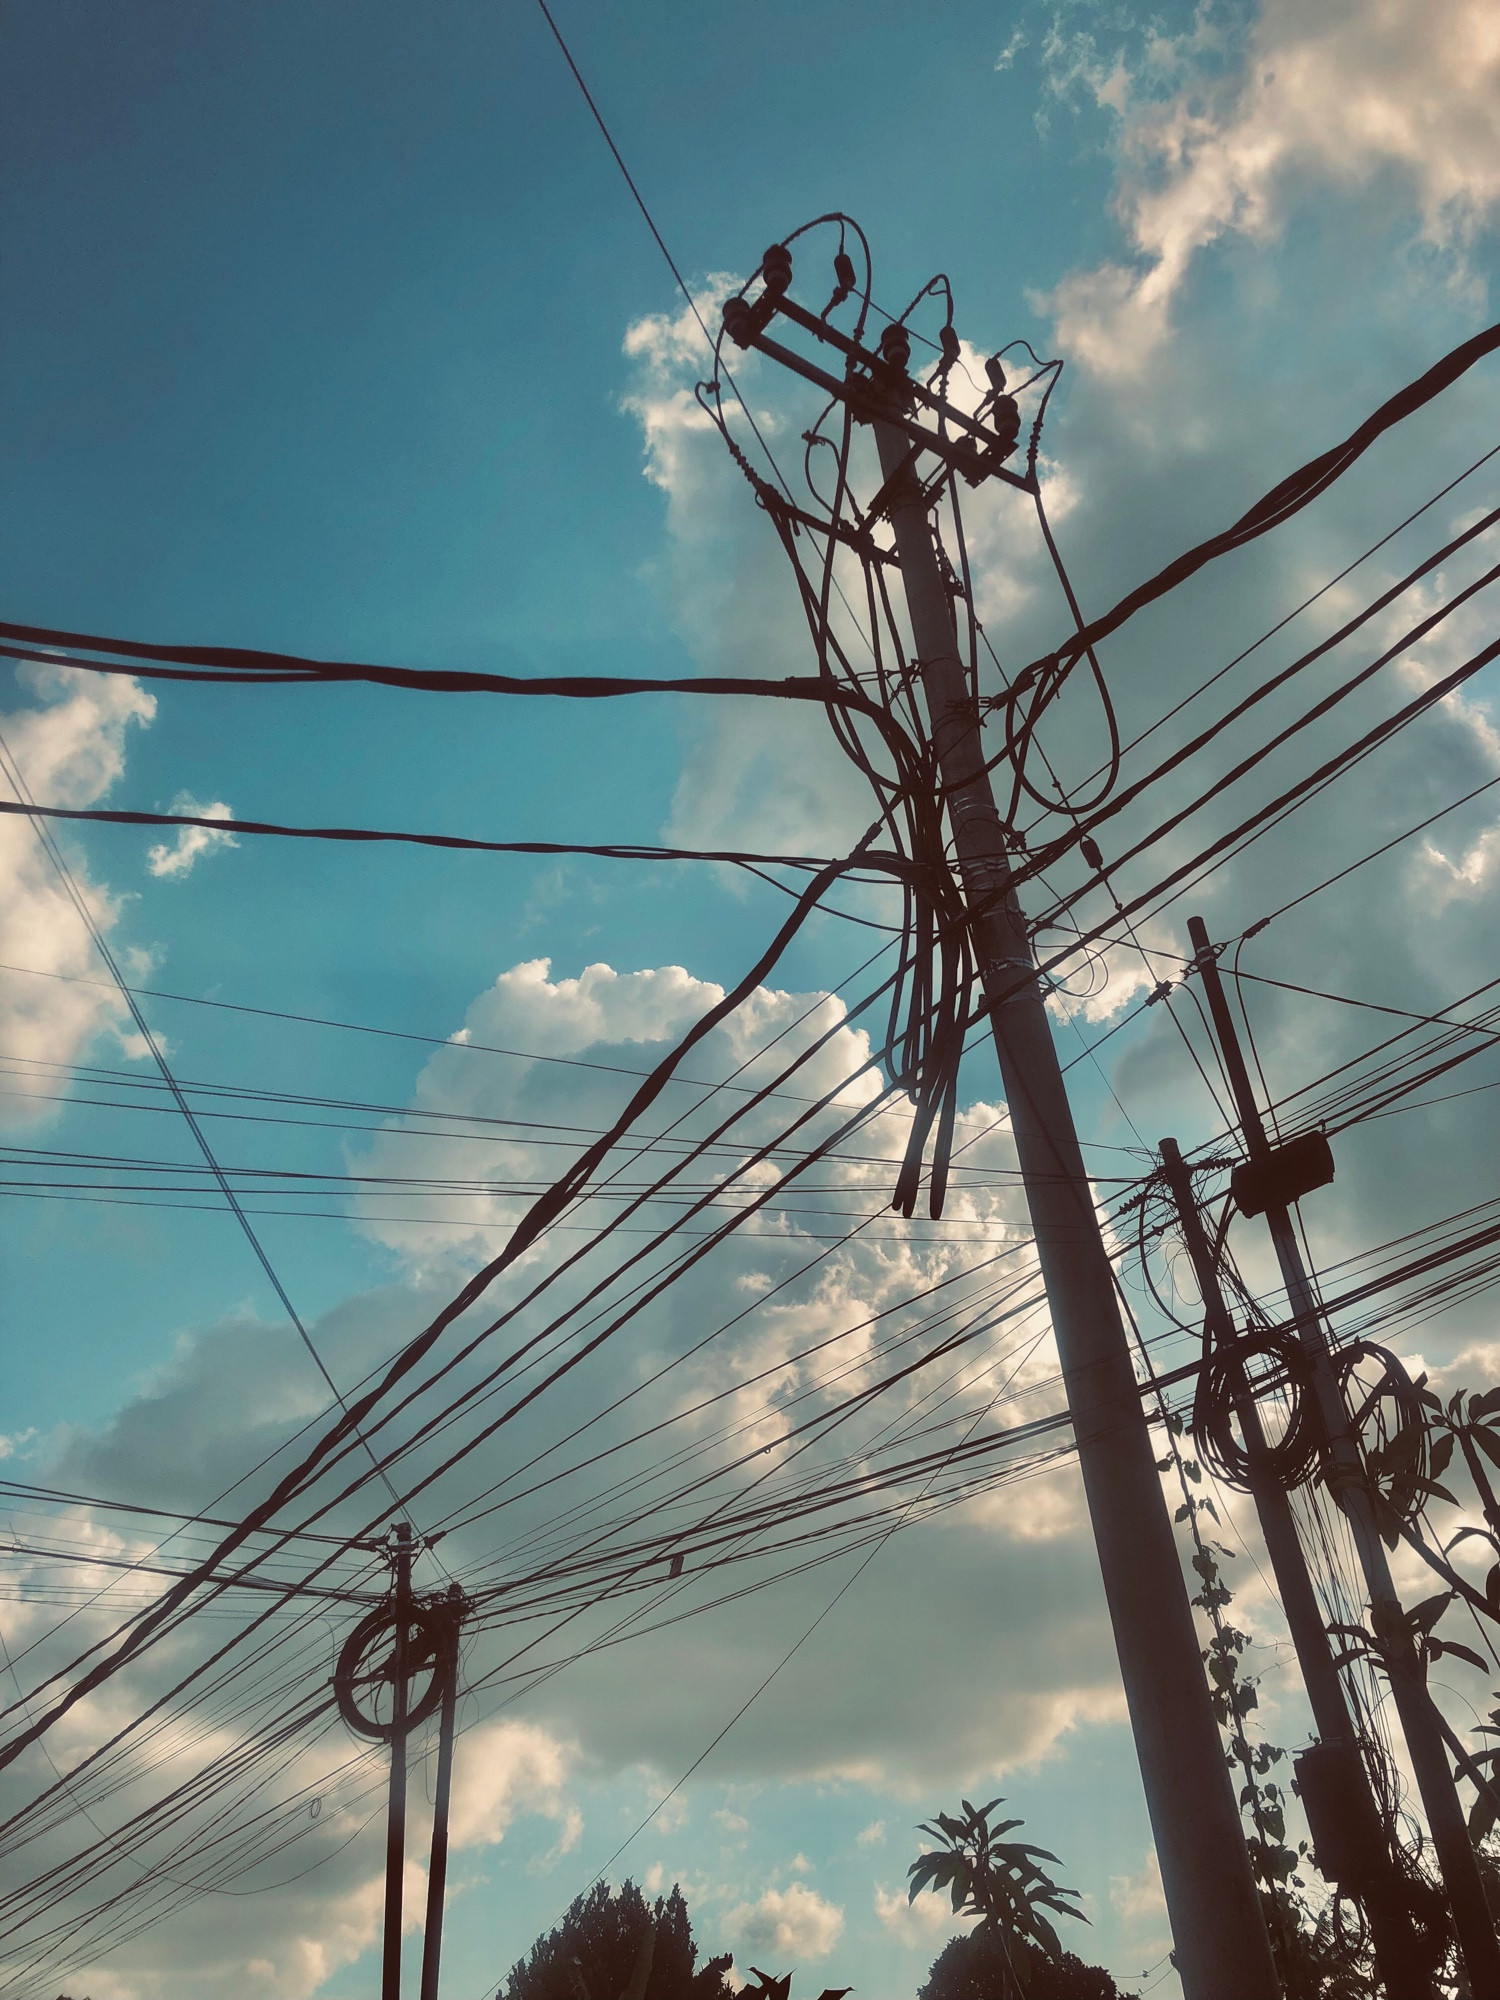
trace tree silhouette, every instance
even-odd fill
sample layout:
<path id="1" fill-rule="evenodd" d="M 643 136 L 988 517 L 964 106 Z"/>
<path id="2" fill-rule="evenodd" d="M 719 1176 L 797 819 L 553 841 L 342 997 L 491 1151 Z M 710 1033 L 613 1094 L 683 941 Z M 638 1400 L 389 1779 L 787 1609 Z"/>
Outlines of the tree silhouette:
<path id="1" fill-rule="evenodd" d="M 645 1968 L 644 2000 L 734 2000 L 725 1974 L 732 1960 L 727 1953 L 699 1965 L 686 1905 L 676 1884 L 668 1897 L 649 1906 L 638 1887 L 628 1879 L 617 1892 L 602 1882 L 575 1900 L 560 1924 L 534 1944 L 528 1956 L 513 1967 L 502 1989 L 503 2000 L 620 2000 Z M 648 1960 L 642 1950 L 653 1921 L 656 1933 Z"/>
<path id="2" fill-rule="evenodd" d="M 910 1865 L 909 1901 L 926 1889 L 949 1892 L 954 1912 L 980 1919 L 971 1936 L 953 1939 L 934 1964 L 918 2000 L 1120 2000 L 1112 1976 L 1064 1951 L 1050 1918 L 1057 1913 L 1088 1922 L 1076 1904 L 1079 1893 L 1056 1882 L 1040 1864 L 1058 1857 L 1032 1844 L 1003 1838 L 1024 1823 L 1016 1817 L 991 1826 L 990 1815 L 1005 1801 L 999 1798 L 980 1808 L 963 1799 L 960 1816 L 942 1814 L 919 1828 L 940 1844 Z"/>
<path id="3" fill-rule="evenodd" d="M 1007 1956 L 995 1934 L 980 1928 L 969 1935 L 953 1938 L 932 1964 L 926 1983 L 918 1990 L 917 2000 L 1009 2000 L 1018 1990 Z M 1029 1985 L 1024 1988 L 1026 2000 L 1129 2000 L 1105 1969 L 1089 1966 L 1069 1951 L 1054 1959 L 1038 1959 L 1031 1968 Z"/>

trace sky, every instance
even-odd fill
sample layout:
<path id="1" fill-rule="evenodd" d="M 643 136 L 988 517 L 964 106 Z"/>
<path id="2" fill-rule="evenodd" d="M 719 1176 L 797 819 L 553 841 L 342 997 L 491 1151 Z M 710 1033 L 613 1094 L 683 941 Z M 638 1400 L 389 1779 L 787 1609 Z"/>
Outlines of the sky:
<path id="1" fill-rule="evenodd" d="M 775 535 L 691 395 L 708 359 L 695 323 L 535 4 L 88 5 L 11 0 L 0 11 L 0 560 L 7 620 L 117 636 L 507 674 L 801 674 L 812 653 Z M 1021 337 L 1067 362 L 1042 444 L 1047 506 L 1085 610 L 1098 613 L 1492 319 L 1500 156 L 1500 26 L 1479 0 L 1174 5 L 622 7 L 558 0 L 555 16 L 678 267 L 707 311 L 800 221 L 839 208 L 862 223 L 890 311 L 946 271 L 970 360 Z M 1072 1464 L 1043 1456 L 1019 1475 L 788 1579 L 752 1554 L 745 1596 L 701 1580 L 616 1644 L 606 1603 L 558 1673 L 505 1680 L 505 1631 L 476 1633 L 466 1660 L 444 1992 L 480 2000 L 599 1871 L 686 1891 L 702 1946 L 878 2000 L 910 1995 L 953 1926 L 945 1905 L 904 1899 L 922 1819 L 1001 1792 L 1082 1893 L 1091 1928 L 1066 1940 L 1138 1991 L 1178 1991 L 1097 1569 Z M 87 824 L 57 834 L 74 886 L 194 1104 L 324 1368 L 344 1391 L 390 1356 L 503 1240 L 517 1201 L 489 1185 L 540 1186 L 755 959 L 789 907 L 778 888 L 719 866 L 339 847 Z M 7 1146 L 0 1474 L 85 1497 L 64 1510 L 15 1499 L 10 1541 L 143 1562 L 162 1532 L 95 1499 L 215 1515 L 250 1501 L 329 1404 L 328 1386 L 211 1182 L 75 903 L 28 825 L 0 819 L 0 1142 Z M 709 1466 L 751 1447 L 780 1465 L 795 1416 L 872 1382 L 933 1291 L 989 1344 L 884 1398 L 862 1424 L 1015 1421 L 1058 1407 L 993 1058 L 976 1045 L 961 1076 L 958 1183 L 943 1223 L 902 1225 L 884 1208 L 905 1114 L 871 1108 L 858 1154 L 744 1231 L 416 1504 L 422 1587 L 522 1573 L 538 1548 L 581 1547 L 613 1490 L 567 1439 L 583 1424 L 645 1493 L 679 1462 L 640 1431 L 667 1419 Z M 668 698 L 582 705 L 338 686 L 192 686 L 9 666 L 0 729 L 43 803 L 541 840 L 843 853 L 865 829 L 868 798 L 813 711 Z M 1500 792 L 1407 831 L 1500 773 L 1493 680 L 1483 674 L 1323 795 L 1063 983 L 1051 1007 L 1092 1170 L 1128 1180 L 1167 1132 L 1191 1146 L 1224 1140 L 1195 999 L 1141 1005 L 1180 969 L 1190 911 L 1230 938 L 1388 841 L 1391 849 L 1245 944 L 1246 1003 L 1260 1068 L 1291 1122 L 1325 1115 L 1316 1082 L 1399 1026 L 1494 979 Z M 131 2000 L 353 2000 L 377 1977 L 381 1847 L 376 1771 L 326 1717 L 296 1739 L 270 1782 L 298 1846 L 199 1895 L 193 1870 L 122 1852 L 104 1890 L 157 1920 L 6 1960 L 7 1992 Z M 1205 698 L 1227 706 L 1495 506 L 1500 379 L 1491 360 L 1383 441 L 1307 513 L 1131 622 L 1100 654 L 1128 741 L 1451 486 Z M 62 1769 L 165 1696 L 145 1764 L 67 1808 L 6 1871 L 29 1881 L 258 1727 L 276 1687 L 326 1689 L 347 1604 L 278 1626 L 262 1682 L 200 1718 L 168 1695 L 219 1609 L 73 1714 L 51 1742 Z M 1338 1179 L 1303 1206 L 1322 1270 L 1496 1195 L 1491 1055 L 1335 1141 Z M 872 1018 L 844 1016 L 879 935 L 821 914 L 662 1100 L 681 1138 L 706 1135 L 710 1085 L 795 1051 L 800 1089 L 869 1108 Z M 1066 635 L 1066 610 L 1019 497 L 988 486 L 970 500 L 976 610 L 1012 668 Z M 17 1689 L 111 1627 L 148 1586 L 17 1555 L 0 1622 Z M 1304 1742 L 1308 1719 L 1243 1500 L 1227 1495 L 1223 1531 L 1269 1741 Z M 1311 735 L 1327 755 L 1493 637 L 1479 596 Z M 1445 1392 L 1500 1380 L 1484 1295 L 1402 1319 L 1390 1341 Z M 1497 561 L 1490 531 L 1438 567 L 1370 630 L 1386 646 Z M 737 376 L 772 445 L 790 461 L 811 406 L 750 357 Z M 1099 762 L 1099 711 L 1080 688 L 1049 719 L 1048 754 L 1075 784 Z M 1313 760 L 1293 747 L 1194 822 L 1215 834 Z M 480 1495 L 560 1452 L 570 1479 L 479 1516 Z M 1203 761 L 1161 781 L 1113 841 L 1202 793 Z M 1450 1715 L 1471 1730 L 1490 1683 L 1451 1663 Z M 1243 1222 L 1231 1240 L 1251 1282 L 1273 1288 L 1263 1243 Z M 1192 1289 L 1169 1242 L 1152 1267 L 1190 1319 Z M 1245 748 L 1300 711 L 1295 690 L 1243 725 Z M 1313 673 L 1318 694 L 1374 652 L 1367 635 Z M 40 1757 L 6 1775 L 21 1800 L 53 1779 Z M 756 1144 L 787 1122 L 779 1100 L 749 1114 Z M 856 890 L 846 915 L 882 920 L 882 891 Z M 560 1232 L 525 1269 L 545 1276 L 571 1247 Z M 872 1217 L 848 1244 L 827 1216 Z"/>

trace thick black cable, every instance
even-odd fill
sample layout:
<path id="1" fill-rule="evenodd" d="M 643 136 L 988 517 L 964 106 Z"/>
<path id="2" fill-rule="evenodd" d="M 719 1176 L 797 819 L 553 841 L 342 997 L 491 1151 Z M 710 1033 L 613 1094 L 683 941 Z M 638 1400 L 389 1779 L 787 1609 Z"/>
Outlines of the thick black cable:
<path id="1" fill-rule="evenodd" d="M 0 1770 L 6 1767 L 79 1701 L 134 1656 L 179 1605 L 259 1527 L 265 1525 L 345 1438 L 354 1432 L 382 1398 L 420 1362 L 450 1324 L 468 1310 L 501 1273 L 515 1263 L 584 1186 L 594 1167 L 656 1098 L 679 1061 L 752 993 L 782 954 L 831 881 L 861 858 L 857 850 L 851 860 L 818 872 L 752 971 L 694 1026 L 642 1084 L 614 1124 L 532 1208 L 499 1256 L 482 1268 L 432 1322 L 394 1358 L 375 1385 L 367 1389 L 236 1528 L 225 1535 L 209 1559 L 167 1592 L 114 1652 L 83 1675 L 47 1711 L 0 1748 Z"/>
<path id="2" fill-rule="evenodd" d="M 1325 491 L 1382 435 L 1433 400 L 1500 345 L 1499 324 L 1470 337 L 1386 401 L 1341 442 L 1295 470 L 1264 495 L 1229 528 L 1184 552 L 1051 652 L 1033 661 L 1018 675 L 1007 701 L 1049 674 L 1068 671 L 1089 647 L 1108 637 L 1142 609 L 1179 587 L 1212 561 L 1243 546 L 1285 522 Z"/>
<path id="3" fill-rule="evenodd" d="M 242 835 L 347 843 L 393 843 L 452 850 L 546 856 L 574 856 L 647 861 L 701 861 L 754 868 L 777 866 L 813 871 L 830 866 L 829 858 L 727 850 L 691 849 L 623 843 L 593 845 L 542 841 L 501 842 L 467 837 L 362 828 L 297 826 L 253 820 L 213 818 L 200 815 L 108 809 L 80 809 L 39 805 L 31 802 L 0 800 L 0 812 L 40 819 L 147 827 L 193 827 L 217 831 L 235 837 Z M 916 866 L 898 855 L 891 855 L 889 873 Z M 878 867 L 873 857 L 867 865 Z"/>

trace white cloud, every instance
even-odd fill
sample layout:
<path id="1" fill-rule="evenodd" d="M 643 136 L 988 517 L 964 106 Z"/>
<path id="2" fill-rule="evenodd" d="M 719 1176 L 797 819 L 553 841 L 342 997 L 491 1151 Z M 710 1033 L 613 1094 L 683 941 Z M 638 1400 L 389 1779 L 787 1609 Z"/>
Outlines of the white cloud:
<path id="1" fill-rule="evenodd" d="M 1132 1923 L 1165 1918 L 1166 1908 L 1158 1859 L 1153 1848 L 1146 1856 L 1139 1871 L 1131 1876 L 1111 1876 L 1110 1881 L 1110 1904 L 1121 1917 Z"/>
<path id="2" fill-rule="evenodd" d="M 862 1846 L 871 1846 L 883 1842 L 886 1835 L 886 1822 L 882 1819 L 877 1819 L 864 1827 L 856 1836 L 856 1844 Z"/>
<path id="3" fill-rule="evenodd" d="M 0 1050 L 23 1070 L 10 1086 L 16 1094 L 0 1097 L 0 1124 L 25 1122 L 53 1111 L 44 1094 L 57 1090 L 51 1066 L 72 1062 L 100 1030 L 113 1031 L 128 1054 L 141 1054 L 124 1008 L 94 953 L 88 932 L 31 823 L 17 814 L 0 818 Z M 87 807 L 106 795 L 123 770 L 128 730 L 151 722 L 155 699 L 128 677 L 98 676 L 70 669 L 32 666 L 19 669 L 16 679 L 37 697 L 37 705 L 11 712 L 0 721 L 6 741 L 33 797 L 42 804 Z M 120 906 L 60 835 L 79 895 L 100 931 L 108 934 L 118 921 Z"/>
<path id="4" fill-rule="evenodd" d="M 563 1796 L 570 1758 L 564 1746 L 546 1730 L 527 1722 L 504 1720 L 480 1725 L 463 1735 L 463 1754 L 455 1760 L 449 1837 L 456 1848 L 500 1843 L 518 1812 L 538 1813 L 562 1822 L 562 1852 L 574 1846 L 581 1830 L 581 1821 Z"/>
<path id="5" fill-rule="evenodd" d="M 148 873 L 157 878 L 182 879 L 189 875 L 200 858 L 210 852 L 239 845 L 232 834 L 205 827 L 181 827 L 170 842 L 153 844 L 147 852 Z M 224 802 L 200 803 L 189 792 L 181 792 L 174 798 L 170 810 L 175 813 L 230 822 L 233 818 L 232 809 Z"/>
<path id="6" fill-rule="evenodd" d="M 920 1892 L 914 1900 L 903 1890 L 891 1891 L 878 1884 L 874 1894 L 874 1908 L 879 1923 L 906 1945 L 930 1948 L 940 1938 L 970 1930 L 977 1919 L 953 1912 L 951 1897 L 928 1890 Z"/>
<path id="7" fill-rule="evenodd" d="M 830 1902 L 802 1883 L 794 1883 L 784 1890 L 768 1889 L 753 1903 L 739 1903 L 724 1914 L 721 1927 L 739 1953 L 772 1959 L 779 1963 L 827 1956 L 843 1932 L 845 1919 L 842 1908 Z M 776 1963 L 766 1969 L 775 1972 Z"/>
<path id="8" fill-rule="evenodd" d="M 839 1774 L 894 1781 L 926 1796 L 934 1779 L 1040 1756 L 1080 1718 L 1115 1714 L 1119 1701 L 1092 1556 L 1077 1523 L 1040 1544 L 1022 1532 L 1053 1476 L 1019 1488 L 986 1519 L 947 1518 L 884 1549 L 870 1588 L 857 1589 L 716 1754 L 721 1778 Z M 975 1227 L 993 1248 L 1016 1235 L 1011 1139 L 990 1106 L 963 1112 L 959 1139 L 975 1177 L 954 1196 L 959 1239 L 928 1244 L 891 1222 L 831 1254 L 801 1285 L 782 1285 L 806 1260 L 842 1203 L 881 1210 L 906 1113 L 872 1128 L 867 1161 L 838 1164 L 802 1210 L 775 1217 L 677 1289 L 669 1303 L 510 1432 L 501 1469 L 524 1461 L 696 1342 L 731 1309 L 750 1308 L 746 1322 L 670 1374 L 652 1396 L 592 1432 L 587 1450 L 619 1438 L 628 1422 L 678 1416 L 683 1447 L 717 1456 L 756 1440 L 775 1447 L 793 1420 L 878 1377 L 883 1361 L 871 1315 L 896 1307 L 879 1339 L 907 1330 L 910 1293 L 970 1266 Z M 577 1775 L 637 1771 L 649 1797 L 721 1726 L 724 1703 L 754 1686 L 828 1598 L 819 1574 L 586 1660 L 531 1695 L 525 1717 L 481 1715 L 460 1740 L 454 1809 L 455 1845 L 482 1850 L 528 1814 L 552 1820 L 559 1836 L 543 1867 L 578 1841 Z M 496 1151 L 529 1179 L 554 1170 L 632 1086 L 615 1070 L 647 1068 L 665 1037 L 697 1018 L 720 990 L 677 966 L 627 974 L 602 965 L 565 979 L 540 960 L 505 972 L 469 1011 L 476 1041 L 574 1058 L 565 1064 L 508 1060 L 457 1045 L 437 1050 L 413 1096 L 423 1107 L 555 1121 L 573 1130 L 552 1151 L 514 1141 L 486 1151 L 483 1170 L 494 1179 Z M 245 1316 L 185 1337 L 169 1364 L 99 1433 L 71 1433 L 47 1471 L 74 1490 L 127 1492 L 189 1510 L 277 1450 L 323 1407 L 323 1388 L 289 1331 Z M 123 1957 L 120 1976 L 162 1967 L 150 2000 L 226 2000 L 237 1984 L 300 1996 L 362 1947 L 378 1856 L 378 1827 L 308 1882 L 256 1902 L 257 1934 L 191 1909 Z M 751 1078 L 769 1040 L 789 1055 L 825 1027 L 833 1038 L 797 1082 L 809 1094 L 830 1087 L 868 1055 L 866 1038 L 825 995 L 765 992 L 693 1054 L 692 1075 L 707 1080 L 748 1063 Z M 423 1237 L 396 1282 L 327 1313 L 309 1330 L 337 1380 L 359 1381 L 428 1317 L 445 1290 Z M 835 1905 L 787 1878 L 734 1910 L 735 1934 L 762 1952 L 826 1953 L 844 1919 Z M 446 1561 L 500 1563 L 556 1521 L 558 1491 L 543 1491 L 530 1507 L 444 1543 Z M 302 1851 L 334 1850 L 358 1820 L 347 1780 L 300 1752 L 284 1782 L 324 1801 Z M 1036 1342 L 1035 1316 L 996 1329 L 996 1347 L 943 1373 L 944 1411 L 982 1407 L 996 1391 L 995 1360 Z M 122 1721 L 155 1686 L 153 1660 L 79 1717 L 80 1734 L 56 1746 L 75 1753 Z M 200 1741 L 185 1729 L 162 1768 L 162 1782 L 183 1778 L 234 1736 Z M 1041 1353 L 1007 1383 L 1032 1415 L 1049 1366 Z M 919 1417 L 920 1376 L 879 1405 L 880 1423 Z M 475 1632 L 470 1672 L 477 1680 L 508 1639 Z M 446 1172 L 471 1141 L 424 1140 L 434 1171 Z M 465 1494 L 498 1476 L 487 1454 L 457 1475 Z M 762 1376 L 700 1417 L 681 1414 L 754 1372 Z M 608 1470 L 654 1472 L 658 1444 Z M 833 1362 L 789 1358 L 831 1336 Z M 987 1659 L 986 1687 L 976 1693 L 969 1662 Z M 562 1489 L 571 1505 L 589 1494 L 588 1478 Z M 743 1819 L 725 1807 L 719 1825 L 732 1835 Z M 691 1111 L 698 1085 L 673 1100 Z"/>
<path id="9" fill-rule="evenodd" d="M 1165 340 L 1188 269 L 1203 250 L 1232 235 L 1265 245 L 1312 186 L 1348 194 L 1388 182 L 1394 202 L 1408 204 L 1425 241 L 1447 251 L 1466 245 L 1500 198 L 1500 18 L 1487 0 L 1328 0 L 1312 9 L 1297 0 L 1265 0 L 1241 47 L 1212 4 L 1201 5 L 1190 30 L 1175 39 L 1149 30 L 1135 53 L 1101 51 L 1093 36 L 1054 29 L 1047 52 L 1055 89 L 1084 91 L 1118 117 L 1122 168 L 1114 203 L 1133 258 L 1071 275 L 1048 299 L 1064 349 L 1103 375 L 1137 375 Z"/>
<path id="10" fill-rule="evenodd" d="M 812 670 L 808 632 L 783 551 L 746 482 L 693 393 L 694 380 L 705 371 L 706 355 L 696 321 L 686 312 L 648 316 L 628 329 L 624 348 L 637 373 L 625 406 L 642 429 L 647 477 L 666 495 L 669 538 L 660 580 L 682 638 L 704 671 L 769 679 Z M 682 844 L 747 846 L 804 853 L 845 852 L 873 818 L 868 791 L 825 728 L 788 727 L 785 704 L 773 700 L 708 701 L 686 719 L 688 748 L 665 837 Z M 772 451 L 800 453 L 797 394 L 774 379 L 775 411 L 767 407 L 757 357 L 735 355 L 734 374 Z M 707 317 L 736 281 L 718 276 L 702 296 Z"/>

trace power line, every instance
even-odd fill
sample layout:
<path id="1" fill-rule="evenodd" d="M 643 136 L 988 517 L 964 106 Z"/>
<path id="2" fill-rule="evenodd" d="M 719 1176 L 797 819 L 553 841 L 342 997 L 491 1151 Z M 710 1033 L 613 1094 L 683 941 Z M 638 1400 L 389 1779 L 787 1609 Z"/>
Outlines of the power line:
<path id="1" fill-rule="evenodd" d="M 43 824 L 35 829 L 72 905 L 127 1006 L 136 1030 L 145 1044 L 221 1192 L 263 1272 L 336 1402 L 348 1413 L 344 1399 L 293 1304 L 254 1227 L 242 1207 L 142 1011 L 126 983 L 85 898 L 80 894 L 68 864 Z M 0 759 L 18 798 L 25 807 L 35 807 L 29 789 L 4 737 L 0 734 Z"/>

